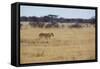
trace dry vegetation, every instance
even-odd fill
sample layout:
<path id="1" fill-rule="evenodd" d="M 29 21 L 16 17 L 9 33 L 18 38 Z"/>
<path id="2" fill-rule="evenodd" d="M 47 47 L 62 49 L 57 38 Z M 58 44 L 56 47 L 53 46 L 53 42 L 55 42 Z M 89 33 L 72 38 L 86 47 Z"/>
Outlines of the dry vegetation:
<path id="1" fill-rule="evenodd" d="M 68 28 L 67 26 L 63 28 L 34 28 L 28 25 L 24 25 L 26 26 L 23 26 L 20 32 L 21 32 L 21 40 L 20 51 L 21 55 L 20 53 L 21 64 L 28 63 L 33 63 L 48 62 L 63 61 L 67 61 L 84 60 L 90 60 L 95 59 L 95 28 L 91 26 L 91 27 L 74 28 Z M 54 33 L 54 37 L 50 38 L 51 39 L 39 38 L 38 34 L 42 32 L 47 32 Z"/>

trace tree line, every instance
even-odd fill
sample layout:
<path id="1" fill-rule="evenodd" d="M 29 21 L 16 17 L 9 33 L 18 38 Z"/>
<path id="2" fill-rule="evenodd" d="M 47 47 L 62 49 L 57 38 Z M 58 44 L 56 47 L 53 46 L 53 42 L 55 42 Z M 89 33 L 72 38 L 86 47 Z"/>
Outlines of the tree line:
<path id="1" fill-rule="evenodd" d="M 90 23 L 94 24 L 96 20 L 95 21 L 95 17 L 91 17 L 90 19 L 86 19 L 76 18 L 69 18 L 59 17 L 56 15 L 48 15 L 46 16 L 39 17 L 35 16 L 32 16 L 28 17 L 24 16 L 20 17 L 20 21 L 24 21 L 35 22 L 42 22 L 47 23 L 45 22 L 54 23 L 76 23 L 74 22 L 81 23 Z"/>

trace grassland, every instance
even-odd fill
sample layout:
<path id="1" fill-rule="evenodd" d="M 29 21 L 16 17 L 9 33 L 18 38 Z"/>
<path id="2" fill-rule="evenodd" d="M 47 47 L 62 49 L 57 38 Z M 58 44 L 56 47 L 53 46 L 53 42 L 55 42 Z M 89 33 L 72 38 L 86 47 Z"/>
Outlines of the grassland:
<path id="1" fill-rule="evenodd" d="M 23 27 L 20 32 L 21 37 L 20 52 L 20 60 L 21 58 L 20 62 L 21 64 L 28 63 L 34 63 L 49 62 L 64 61 L 68 61 L 85 60 L 90 60 L 95 59 L 95 28 L 93 27 L 76 28 L 70 28 L 66 27 L 62 28 L 46 28 L 48 29 L 42 28 L 33 28 L 28 25 L 27 26 L 23 26 Z M 50 32 L 54 33 L 54 37 L 53 37 L 49 39 L 42 38 L 42 39 L 37 35 L 42 32 Z"/>

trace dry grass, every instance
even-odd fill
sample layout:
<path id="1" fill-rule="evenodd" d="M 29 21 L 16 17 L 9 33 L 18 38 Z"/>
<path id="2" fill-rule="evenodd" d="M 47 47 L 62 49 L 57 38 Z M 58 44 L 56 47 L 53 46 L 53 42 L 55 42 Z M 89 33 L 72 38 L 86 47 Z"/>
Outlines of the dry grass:
<path id="1" fill-rule="evenodd" d="M 72 28 L 72 29 L 67 27 L 63 28 L 52 28 L 48 29 L 42 28 L 43 29 L 39 28 L 33 28 L 29 26 L 26 27 L 21 29 L 21 46 L 20 50 L 21 52 L 20 56 L 21 60 L 20 62 L 21 64 L 28 63 L 35 63 L 46 62 L 63 61 L 67 61 L 84 60 L 90 60 L 95 59 L 95 28 L 93 27 L 77 28 Z M 54 37 L 53 37 L 50 39 L 44 39 L 46 38 L 40 39 L 38 35 L 38 34 L 42 32 L 50 32 L 54 33 Z"/>

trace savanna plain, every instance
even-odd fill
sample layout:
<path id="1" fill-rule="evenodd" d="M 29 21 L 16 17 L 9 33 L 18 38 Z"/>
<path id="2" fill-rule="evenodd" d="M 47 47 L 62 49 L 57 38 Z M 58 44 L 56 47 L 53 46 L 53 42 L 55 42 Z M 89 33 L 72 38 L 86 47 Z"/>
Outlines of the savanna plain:
<path id="1" fill-rule="evenodd" d="M 31 27 L 31 26 L 27 24 L 22 26 L 22 28 L 20 30 L 20 63 L 23 64 L 30 63 L 34 63 L 51 62 L 68 61 L 72 61 L 85 60 L 91 60 L 95 59 L 95 27 L 91 25 L 88 27 L 85 26 L 80 28 L 69 28 L 67 24 L 65 23 L 62 24 L 66 27 L 52 28 L 37 28 Z M 46 37 L 40 38 L 39 35 L 41 33 L 52 33 L 55 35 L 48 38 L 44 38 Z M 70 23 L 69 24 L 70 26 Z"/>

